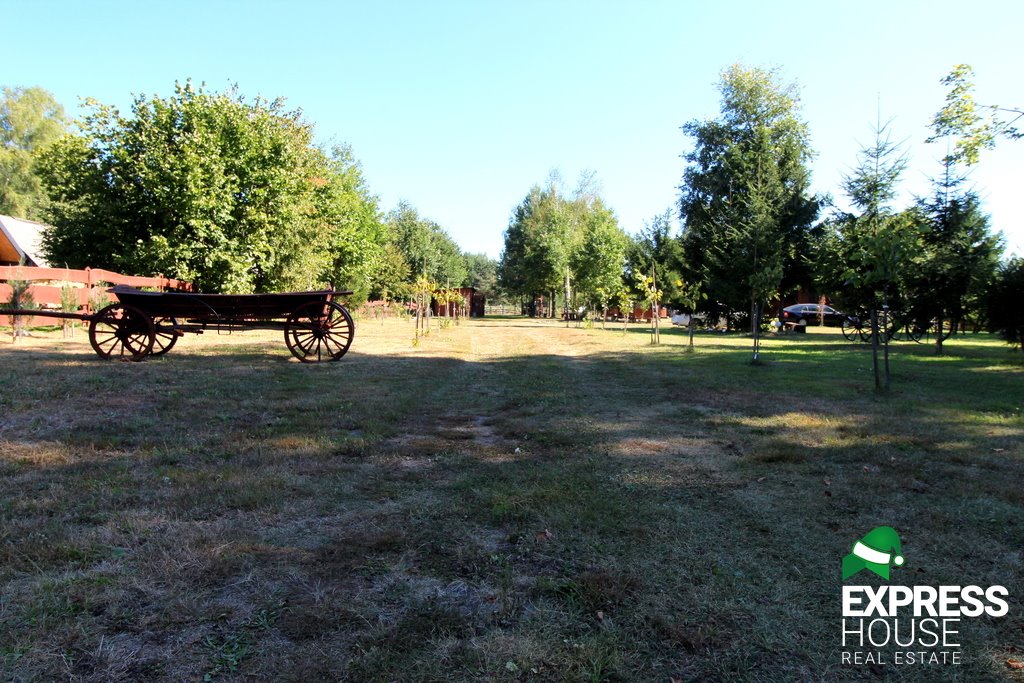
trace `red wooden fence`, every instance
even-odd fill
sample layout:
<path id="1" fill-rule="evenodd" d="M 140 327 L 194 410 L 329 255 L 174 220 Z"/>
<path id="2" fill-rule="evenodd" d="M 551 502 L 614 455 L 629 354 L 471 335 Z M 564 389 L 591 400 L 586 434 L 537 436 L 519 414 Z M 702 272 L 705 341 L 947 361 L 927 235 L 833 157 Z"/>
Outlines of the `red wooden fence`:
<path id="1" fill-rule="evenodd" d="M 142 288 L 168 289 L 183 291 L 192 291 L 192 284 L 180 280 L 158 277 L 129 276 L 101 269 L 87 268 L 83 270 L 18 266 L 0 266 L 0 309 L 8 307 L 12 292 L 11 287 L 5 281 L 12 280 L 39 282 L 30 286 L 29 290 L 35 303 L 44 308 L 60 308 L 62 287 L 68 282 L 82 286 L 73 288 L 80 308 L 86 313 L 90 312 L 90 301 L 109 284 L 114 285 L 120 284 Z M 0 325 L 11 325 L 7 316 L 0 316 Z"/>

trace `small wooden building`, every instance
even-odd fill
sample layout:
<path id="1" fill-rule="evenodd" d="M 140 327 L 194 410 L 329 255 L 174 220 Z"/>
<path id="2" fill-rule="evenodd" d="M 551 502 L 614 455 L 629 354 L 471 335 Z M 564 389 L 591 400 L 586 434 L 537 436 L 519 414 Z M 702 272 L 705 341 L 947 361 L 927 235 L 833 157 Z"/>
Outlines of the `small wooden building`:
<path id="1" fill-rule="evenodd" d="M 464 287 L 457 290 L 462 298 L 462 302 L 457 301 L 446 304 L 442 304 L 433 298 L 431 302 L 431 310 L 433 315 L 438 316 L 454 317 L 461 314 L 471 317 L 484 317 L 485 313 L 486 300 L 484 294 L 471 287 Z"/>

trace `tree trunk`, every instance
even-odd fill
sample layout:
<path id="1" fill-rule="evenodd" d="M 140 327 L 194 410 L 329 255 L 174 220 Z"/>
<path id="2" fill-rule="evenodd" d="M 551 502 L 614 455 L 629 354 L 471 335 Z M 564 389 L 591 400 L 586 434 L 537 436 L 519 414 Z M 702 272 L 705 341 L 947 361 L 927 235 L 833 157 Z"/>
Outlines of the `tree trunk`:
<path id="1" fill-rule="evenodd" d="M 570 309 L 572 298 L 570 275 L 570 271 L 566 268 L 564 276 L 564 304 L 563 309 L 567 327 L 569 326 L 569 321 L 572 316 Z"/>
<path id="2" fill-rule="evenodd" d="M 944 318 L 940 313 L 936 321 L 936 356 L 943 356 L 943 328 Z"/>
<path id="3" fill-rule="evenodd" d="M 878 355 L 879 349 L 879 336 L 878 313 L 877 309 L 872 309 L 871 314 L 872 345 L 873 371 L 876 391 L 882 391 L 882 386 L 880 372 Z"/>
<path id="4" fill-rule="evenodd" d="M 891 378 L 889 360 L 889 324 L 890 326 L 888 305 L 886 304 L 883 309 L 884 313 L 883 319 L 884 331 L 883 347 L 884 349 L 884 391 L 887 392 L 890 390 L 891 382 Z"/>
<path id="5" fill-rule="evenodd" d="M 760 325 L 760 307 L 756 302 L 752 300 L 751 318 L 753 339 L 753 363 L 759 363 Z"/>
<path id="6" fill-rule="evenodd" d="M 418 293 L 414 299 L 416 307 L 414 322 L 414 343 L 418 342 L 420 334 L 422 315 L 422 304 L 420 295 Z"/>

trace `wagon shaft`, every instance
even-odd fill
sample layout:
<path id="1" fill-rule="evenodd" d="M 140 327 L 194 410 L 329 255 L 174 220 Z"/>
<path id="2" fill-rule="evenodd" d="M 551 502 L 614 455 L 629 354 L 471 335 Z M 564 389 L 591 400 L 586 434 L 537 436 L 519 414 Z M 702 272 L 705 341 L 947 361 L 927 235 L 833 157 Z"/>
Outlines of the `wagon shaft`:
<path id="1" fill-rule="evenodd" d="M 0 309 L 0 316 L 39 317 L 48 317 L 62 319 L 71 319 L 85 321 L 91 321 L 95 316 L 91 314 L 84 314 L 50 310 L 46 309 Z"/>

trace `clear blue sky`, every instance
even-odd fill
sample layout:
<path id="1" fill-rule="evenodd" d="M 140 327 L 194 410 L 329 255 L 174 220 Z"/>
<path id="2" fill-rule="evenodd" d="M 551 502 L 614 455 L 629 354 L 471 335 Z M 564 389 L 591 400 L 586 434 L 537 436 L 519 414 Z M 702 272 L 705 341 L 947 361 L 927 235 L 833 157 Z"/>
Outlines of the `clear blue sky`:
<path id="1" fill-rule="evenodd" d="M 283 97 L 314 123 L 321 143 L 349 142 L 384 210 L 405 199 L 449 231 L 465 250 L 498 256 L 510 213 L 531 187 L 557 168 L 571 186 L 582 170 L 596 171 L 605 199 L 630 233 L 675 203 L 689 141 L 679 128 L 687 121 L 718 114 L 718 73 L 731 63 L 780 68 L 786 80 L 798 82 L 815 149 L 814 189 L 840 196 L 839 183 L 868 139 L 879 108 L 913 157 L 903 185 L 907 196 L 925 193 L 945 148 L 924 144 L 928 124 L 946 96 L 940 78 L 961 61 L 975 67 L 978 102 L 1024 107 L 1020 37 L 1024 16 L 1024 2 L 873 1 L 849 2 L 601 2 L 518 1 L 514 2 L 247 2 L 220 0 L 161 2 L 4 1 L 1 85 L 46 87 L 76 116 L 80 96 L 130 109 L 133 94 L 170 95 L 175 81 L 190 78 L 218 90 L 236 82 L 246 96 Z M 1024 140 L 1003 142 L 983 156 L 971 179 L 1013 252 L 1024 254 Z"/>

